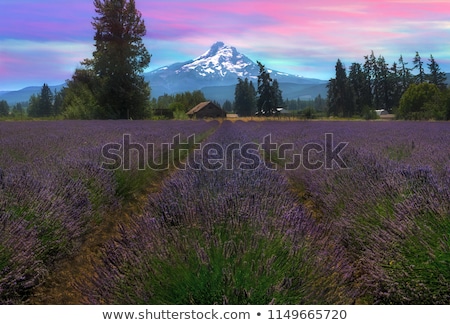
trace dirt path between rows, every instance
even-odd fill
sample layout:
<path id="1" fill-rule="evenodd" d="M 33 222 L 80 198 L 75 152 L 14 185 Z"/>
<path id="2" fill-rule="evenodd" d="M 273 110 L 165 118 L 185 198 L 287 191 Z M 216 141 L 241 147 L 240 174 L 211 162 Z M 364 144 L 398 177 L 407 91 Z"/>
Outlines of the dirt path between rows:
<path id="1" fill-rule="evenodd" d="M 160 184 L 165 177 L 159 177 L 159 181 L 149 185 L 149 190 L 147 194 L 135 199 L 134 203 L 127 206 L 119 211 L 112 211 L 104 214 L 104 220 L 91 232 L 75 255 L 60 262 L 42 285 L 36 288 L 33 294 L 30 298 L 27 304 L 43 305 L 78 305 L 84 303 L 84 298 L 81 292 L 76 288 L 80 283 L 87 284 L 90 282 L 90 278 L 95 272 L 95 267 L 102 262 L 102 248 L 105 243 L 118 237 L 119 235 L 119 225 L 128 225 L 131 219 L 131 215 L 138 213 L 142 209 L 146 202 L 147 197 L 150 193 L 158 191 Z"/>
<path id="2" fill-rule="evenodd" d="M 78 305 L 87 303 L 82 293 L 78 288 L 79 284 L 90 285 L 92 277 L 95 273 L 96 266 L 101 264 L 104 253 L 103 249 L 104 244 L 119 237 L 119 230 L 120 226 L 130 226 L 132 215 L 139 215 L 145 206 L 149 195 L 159 191 L 163 183 L 176 169 L 173 168 L 169 170 L 157 171 L 149 182 L 145 192 L 136 197 L 117 211 L 109 211 L 104 213 L 102 222 L 95 226 L 94 230 L 88 234 L 85 240 L 78 251 L 74 255 L 59 262 L 40 286 L 36 287 L 33 293 L 25 303 L 31 305 Z M 207 139 L 220 128 L 220 125 L 211 129 L 201 136 L 201 142 Z M 185 157 L 182 161 L 189 157 Z"/>

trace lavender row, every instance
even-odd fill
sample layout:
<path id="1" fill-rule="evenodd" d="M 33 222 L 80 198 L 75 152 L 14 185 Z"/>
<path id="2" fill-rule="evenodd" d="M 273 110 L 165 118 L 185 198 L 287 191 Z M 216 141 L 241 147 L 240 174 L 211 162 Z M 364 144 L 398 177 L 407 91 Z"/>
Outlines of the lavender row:
<path id="1" fill-rule="evenodd" d="M 87 292 L 88 302 L 95 303 L 408 303 L 446 303 L 449 299 L 450 286 L 448 234 L 450 230 L 450 178 L 449 125 L 444 123 L 390 122 L 312 122 L 226 123 L 207 141 L 225 146 L 231 143 L 261 143 L 269 133 L 277 146 L 291 142 L 295 150 L 287 152 L 287 160 L 311 142 L 325 148 L 325 134 L 333 134 L 334 144 L 349 142 L 341 156 L 349 168 L 340 168 L 310 170 L 301 167 L 285 172 L 279 155 L 266 157 L 279 165 L 277 171 L 267 169 L 262 158 L 247 170 L 180 170 L 164 185 L 160 194 L 151 196 L 144 215 L 135 217 L 135 228 L 123 230 L 122 240 L 109 243 L 106 248 L 105 267 L 98 270 L 95 292 Z M 50 264 L 74 250 L 82 241 L 90 220 L 97 212 L 117 204 L 117 185 L 110 172 L 98 169 L 100 147 L 105 142 L 120 142 L 124 133 L 130 134 L 136 143 L 168 143 L 177 132 L 184 136 L 208 130 L 212 126 L 202 122 L 176 122 L 149 126 L 143 122 L 125 125 L 107 121 L 97 126 L 74 122 L 70 124 L 41 124 L 38 132 L 17 124 L 7 132 L 1 127 L 0 185 L 0 300 L 14 304 L 33 287 L 44 280 Z M 13 130 L 19 130 L 26 140 L 14 142 Z M 237 167 L 244 157 L 230 155 L 236 162 Z M 316 153 L 311 160 L 320 159 L 322 153 Z"/>
<path id="2" fill-rule="evenodd" d="M 333 228 L 337 243 L 345 249 L 346 255 L 353 266 L 355 284 L 365 293 L 357 300 L 362 303 L 397 304 L 446 304 L 450 297 L 450 272 L 448 266 L 450 255 L 448 236 L 450 228 L 450 152 L 447 147 L 450 142 L 450 127 L 448 123 L 368 123 L 348 122 L 320 123 L 300 123 L 283 128 L 282 132 L 274 132 L 274 139 L 279 142 L 294 139 L 296 148 L 301 148 L 306 143 L 322 141 L 324 133 L 333 133 L 335 145 L 342 141 L 349 143 L 341 156 L 349 168 L 340 170 L 336 165 L 332 169 L 309 170 L 302 168 L 285 172 L 294 187 L 316 215 Z"/>
<path id="3" fill-rule="evenodd" d="M 332 229 L 317 223 L 292 194 L 288 180 L 278 172 L 268 169 L 261 161 L 250 169 L 180 170 L 167 180 L 159 193 L 149 197 L 149 202 L 143 214 L 134 216 L 134 227 L 123 229 L 121 239 L 109 243 L 105 248 L 104 266 L 98 268 L 93 284 L 84 287 L 87 304 L 249 304 L 350 303 L 359 295 L 358 290 L 350 287 L 353 275 L 342 250 L 332 242 Z M 248 124 L 223 122 L 219 130 L 207 142 L 225 145 L 232 143 L 248 143 L 254 140 L 255 132 Z M 233 155 L 236 167 L 243 157 Z M 340 258 L 340 265 L 334 262 Z"/>
<path id="4" fill-rule="evenodd" d="M 0 303 L 24 303 L 36 285 L 42 284 L 48 274 L 60 260 L 75 253 L 93 228 L 108 216 L 108 212 L 115 211 L 120 207 L 121 202 L 118 196 L 118 185 L 114 171 L 102 169 L 101 164 L 104 160 L 101 155 L 102 146 L 109 143 L 120 143 L 124 134 L 130 134 L 137 143 L 154 143 L 158 149 L 161 142 L 171 142 L 173 136 L 179 133 L 186 137 L 193 133 L 205 132 L 213 126 L 203 122 L 188 124 L 177 122 L 125 122 L 110 121 L 96 122 L 62 121 L 56 122 L 4 123 L 0 126 Z"/>
<path id="5" fill-rule="evenodd" d="M 309 122 L 288 123 L 282 122 L 260 123 L 250 122 L 245 125 L 245 132 L 252 141 L 262 144 L 269 133 L 275 146 L 273 154 L 264 156 L 277 163 L 278 171 L 283 171 L 290 181 L 290 190 L 296 192 L 303 202 L 323 226 L 333 230 L 325 235 L 345 256 L 344 260 L 334 259 L 337 264 L 350 263 L 349 273 L 353 278 L 353 288 L 359 288 L 359 297 L 354 301 L 362 303 L 446 303 L 450 296 L 450 272 L 448 266 L 450 255 L 448 236 L 450 229 L 450 153 L 448 145 L 450 141 L 450 127 L 448 123 L 384 122 Z M 277 149 L 291 142 L 293 150 L 283 151 L 288 162 L 295 155 L 306 154 L 301 150 L 311 144 L 315 144 L 314 148 L 336 148 L 341 143 L 347 143 L 342 153 L 342 159 L 346 165 L 345 169 L 333 163 L 332 168 L 307 169 L 301 166 L 294 170 L 284 170 Z M 324 152 L 314 152 L 307 158 L 313 161 L 323 159 Z M 332 255 L 333 250 L 318 241 L 313 244 Z M 327 143 L 326 134 L 331 134 L 333 143 Z"/>

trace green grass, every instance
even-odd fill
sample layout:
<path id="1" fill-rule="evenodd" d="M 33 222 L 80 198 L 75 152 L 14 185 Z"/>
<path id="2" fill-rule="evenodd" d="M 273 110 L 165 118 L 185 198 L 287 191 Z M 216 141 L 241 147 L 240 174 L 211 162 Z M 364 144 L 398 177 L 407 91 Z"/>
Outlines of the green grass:
<path id="1" fill-rule="evenodd" d="M 202 229 L 185 225 L 176 229 L 170 229 L 170 241 L 168 245 L 146 255 L 145 260 L 139 265 L 129 265 L 121 284 L 117 288 L 120 293 L 138 304 L 267 304 L 274 302 L 281 304 L 290 304 L 302 301 L 304 288 L 302 284 L 306 277 L 301 266 L 302 252 L 293 253 L 281 234 L 275 234 L 269 241 L 250 224 L 242 224 L 238 230 L 226 221 L 215 226 L 210 238 L 206 240 Z M 139 279 L 139 289 L 137 289 L 135 279 Z M 147 294 L 142 294 L 143 289 Z M 142 301 L 142 297 L 148 298 Z"/>
<path id="2" fill-rule="evenodd" d="M 413 141 L 411 144 L 407 143 L 400 144 L 395 146 L 389 146 L 386 148 L 386 152 L 388 156 L 389 159 L 397 161 L 401 161 L 405 159 L 410 158 L 415 146 Z"/>
<path id="3" fill-rule="evenodd" d="M 392 296 L 388 302 L 393 303 L 404 302 L 404 297 L 408 297 L 409 303 L 416 304 L 441 304 L 447 302 L 450 294 L 449 288 L 450 278 L 450 215 L 442 217 L 435 213 L 428 212 L 416 217 L 416 227 L 413 234 L 407 237 L 398 247 L 398 252 L 397 259 L 391 261 L 385 265 L 387 272 L 395 281 L 396 294 Z"/>
<path id="4" fill-rule="evenodd" d="M 11 261 L 10 260 L 12 256 L 12 252 L 9 250 L 4 246 L 0 244 L 0 276 L 2 273 L 3 269 L 10 265 Z"/>
<path id="5" fill-rule="evenodd" d="M 137 169 L 125 170 L 121 168 L 118 168 L 113 171 L 116 183 L 116 196 L 120 199 L 122 203 L 128 204 L 136 201 L 136 199 L 148 192 L 148 188 L 153 185 L 159 183 L 162 179 L 166 177 L 168 172 L 173 168 L 177 166 L 185 160 L 191 152 L 195 149 L 194 144 L 189 144 L 187 148 L 185 144 L 184 144 L 174 148 L 174 150 L 170 150 L 169 155 L 165 152 L 161 153 L 162 160 L 161 165 L 161 169 L 153 169 L 148 167 L 144 169 Z M 201 134 L 195 135 L 196 143 L 200 143 L 216 131 L 216 128 L 212 128 Z"/>

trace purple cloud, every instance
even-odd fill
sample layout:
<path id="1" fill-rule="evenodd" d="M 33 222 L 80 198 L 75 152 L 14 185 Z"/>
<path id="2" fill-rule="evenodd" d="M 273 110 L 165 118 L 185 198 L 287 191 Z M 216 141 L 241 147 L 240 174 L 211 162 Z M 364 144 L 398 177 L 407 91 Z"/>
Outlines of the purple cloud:
<path id="1" fill-rule="evenodd" d="M 444 40 L 450 38 L 450 24 L 448 20 L 450 5 L 446 0 L 417 1 L 391 0 L 349 1 L 314 0 L 305 1 L 291 0 L 276 2 L 265 0 L 225 0 L 213 1 L 197 0 L 188 2 L 181 0 L 151 1 L 136 0 L 137 8 L 141 11 L 147 26 L 146 46 L 153 55 L 150 70 L 178 61 L 183 61 L 200 55 L 214 42 L 220 40 L 234 46 L 254 60 L 259 60 L 274 69 L 306 76 L 327 79 L 333 76 L 335 62 L 339 58 L 349 66 L 353 62 L 362 62 L 363 56 L 374 50 L 377 55 L 383 55 L 389 63 L 396 61 L 401 53 L 408 61 L 418 50 L 425 59 L 432 53 L 444 71 L 450 71 L 448 48 Z M 95 14 L 92 0 L 69 1 L 29 0 L 7 0 L 2 3 L 2 19 L 0 27 L 0 90 L 10 88 L 12 80 L 16 80 L 13 86 L 28 85 L 32 81 L 51 79 L 63 81 L 69 77 L 81 59 L 91 56 L 93 40 L 92 18 Z M 45 45 L 36 50 L 36 42 Z M 19 41 L 25 46 L 16 46 Z"/>

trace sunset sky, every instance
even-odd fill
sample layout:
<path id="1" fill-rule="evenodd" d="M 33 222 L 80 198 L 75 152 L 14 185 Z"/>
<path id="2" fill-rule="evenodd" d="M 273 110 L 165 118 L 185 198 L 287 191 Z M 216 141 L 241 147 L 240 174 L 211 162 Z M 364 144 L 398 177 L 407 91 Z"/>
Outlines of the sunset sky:
<path id="1" fill-rule="evenodd" d="M 383 55 L 390 65 L 402 55 L 412 68 L 412 59 L 417 50 L 426 64 L 431 53 L 443 71 L 450 72 L 450 0 L 372 0 L 368 1 L 342 0 L 338 1 L 326 0 L 254 0 L 195 0 L 191 1 L 173 0 L 156 1 L 150 0 L 136 0 L 137 9 L 142 12 L 147 28 L 147 35 L 144 40 L 152 59 L 148 71 L 173 63 L 192 59 L 204 53 L 215 41 L 222 41 L 234 47 L 254 61 L 259 60 L 269 68 L 298 75 L 326 80 L 333 77 L 335 64 L 338 58 L 348 67 L 353 62 L 363 62 L 365 56 L 373 50 L 376 56 Z M 93 49 L 93 30 L 91 22 L 95 13 L 92 0 L 2 0 L 0 6 L 0 90 L 14 90 L 33 85 L 39 86 L 43 84 L 58 85 L 69 79 L 80 61 L 91 56 Z"/>

